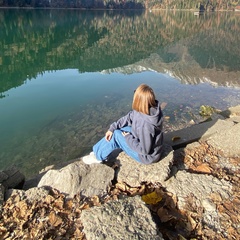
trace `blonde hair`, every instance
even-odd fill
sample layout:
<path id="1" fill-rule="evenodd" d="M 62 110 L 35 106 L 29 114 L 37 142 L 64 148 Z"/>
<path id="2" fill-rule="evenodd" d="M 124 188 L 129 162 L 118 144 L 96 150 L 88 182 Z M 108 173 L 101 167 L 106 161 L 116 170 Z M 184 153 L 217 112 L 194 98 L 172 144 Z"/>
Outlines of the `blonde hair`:
<path id="1" fill-rule="evenodd" d="M 142 113 L 145 114 L 149 115 L 149 111 L 150 107 L 155 107 L 156 105 L 155 95 L 153 91 L 149 86 L 145 84 L 141 84 L 135 91 L 133 99 L 132 108 L 132 109 Z"/>

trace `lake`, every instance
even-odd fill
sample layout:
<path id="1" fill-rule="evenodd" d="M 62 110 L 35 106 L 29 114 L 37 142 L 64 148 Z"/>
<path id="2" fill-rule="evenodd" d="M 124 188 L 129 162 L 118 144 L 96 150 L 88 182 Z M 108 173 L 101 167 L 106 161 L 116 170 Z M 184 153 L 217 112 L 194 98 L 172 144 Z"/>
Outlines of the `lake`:
<path id="1" fill-rule="evenodd" d="M 29 177 L 47 166 L 83 156 L 91 151 L 91 147 L 102 137 L 111 123 L 131 110 L 132 94 L 139 84 L 146 83 L 153 88 L 159 101 L 168 103 L 164 112 L 165 118 L 164 131 L 169 131 L 188 126 L 193 122 L 197 123 L 203 120 L 199 113 L 200 105 L 209 105 L 221 110 L 240 104 L 240 14 L 232 12 L 208 13 L 195 17 L 193 12 L 183 11 L 102 11 L 58 10 L 0 9 L 0 118 L 0 169 L 14 165 Z"/>

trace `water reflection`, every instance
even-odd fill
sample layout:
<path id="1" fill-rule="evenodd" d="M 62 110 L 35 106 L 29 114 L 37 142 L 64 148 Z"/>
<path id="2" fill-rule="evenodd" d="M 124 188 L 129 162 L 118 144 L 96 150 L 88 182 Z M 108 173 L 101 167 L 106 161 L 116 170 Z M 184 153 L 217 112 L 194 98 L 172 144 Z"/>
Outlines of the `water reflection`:
<path id="1" fill-rule="evenodd" d="M 23 84 L 25 80 L 35 78 L 39 74 L 49 71 L 72 68 L 77 69 L 81 72 L 92 72 L 116 69 L 123 71 L 122 67 L 132 65 L 132 71 L 143 71 L 133 66 L 140 63 L 143 67 L 162 72 L 168 72 L 185 82 L 196 83 L 196 75 L 199 79 L 204 75 L 205 79 L 224 85 L 232 83 L 239 86 L 240 50 L 239 45 L 240 15 L 232 13 L 222 13 L 206 14 L 198 18 L 190 12 L 179 11 L 175 12 L 147 12 L 137 11 L 117 12 L 66 10 L 14 10 L 0 9 L 0 16 L 1 27 L 0 32 L 1 39 L 0 48 L 0 92 L 3 93 L 9 89 Z M 224 79 L 221 74 L 225 74 Z"/>

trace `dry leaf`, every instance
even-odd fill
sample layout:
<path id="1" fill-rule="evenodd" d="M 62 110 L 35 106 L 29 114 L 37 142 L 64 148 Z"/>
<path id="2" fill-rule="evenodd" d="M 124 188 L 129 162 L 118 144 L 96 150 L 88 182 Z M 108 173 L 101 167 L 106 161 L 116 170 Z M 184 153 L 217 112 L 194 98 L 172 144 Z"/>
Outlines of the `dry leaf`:
<path id="1" fill-rule="evenodd" d="M 100 206 L 100 204 L 101 206 L 100 201 L 98 196 L 93 196 L 95 197 L 91 197 L 93 198 L 91 199 L 93 203 L 94 206 Z"/>
<path id="2" fill-rule="evenodd" d="M 70 199 L 66 201 L 64 205 L 64 207 L 68 210 L 72 209 L 73 205 L 73 201 L 74 200 Z"/>
<path id="3" fill-rule="evenodd" d="M 50 195 L 47 195 L 44 200 L 45 203 L 50 204 L 56 199 L 52 196 Z"/>
<path id="4" fill-rule="evenodd" d="M 178 136 L 174 136 L 173 138 L 172 136 L 172 141 L 174 142 L 181 139 L 182 138 Z"/>
<path id="5" fill-rule="evenodd" d="M 63 199 L 59 198 L 61 199 L 56 199 L 53 204 L 53 206 L 59 209 L 62 209 L 64 204 L 64 203 Z"/>
<path id="6" fill-rule="evenodd" d="M 196 167 L 196 171 L 204 173 L 211 173 L 211 169 L 212 170 L 209 166 L 208 164 L 204 163 Z"/>
<path id="7" fill-rule="evenodd" d="M 121 190 L 122 191 L 126 191 L 126 184 L 122 183 L 117 183 L 116 186 L 116 188 Z"/>
<path id="8" fill-rule="evenodd" d="M 161 201 L 162 200 L 162 196 L 155 191 L 151 193 L 149 193 L 147 194 L 142 196 L 142 200 L 147 204 L 155 204 Z"/>
<path id="9" fill-rule="evenodd" d="M 210 198 L 212 199 L 214 203 L 221 203 L 222 202 L 222 198 L 220 194 L 215 192 L 214 192 L 210 194 Z"/>
<path id="10" fill-rule="evenodd" d="M 62 221 L 61 217 L 60 217 L 57 215 L 56 214 L 54 211 L 51 211 L 49 215 L 49 221 L 52 226 L 56 227 L 62 223 Z"/>

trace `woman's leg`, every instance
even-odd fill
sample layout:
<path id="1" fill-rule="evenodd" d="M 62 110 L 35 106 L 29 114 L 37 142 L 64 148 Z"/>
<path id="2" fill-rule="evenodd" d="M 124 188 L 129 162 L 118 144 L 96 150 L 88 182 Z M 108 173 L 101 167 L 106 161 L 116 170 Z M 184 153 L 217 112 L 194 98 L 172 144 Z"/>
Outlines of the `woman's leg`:
<path id="1" fill-rule="evenodd" d="M 110 153 L 114 150 L 118 148 L 119 148 L 115 141 L 114 137 L 115 131 L 114 132 L 110 141 L 107 141 L 104 136 L 99 142 L 97 142 L 93 147 L 93 151 L 97 159 L 101 161 L 104 160 L 106 160 Z"/>
<path id="2" fill-rule="evenodd" d="M 135 160 L 139 162 L 140 162 L 140 160 L 138 156 L 138 153 L 137 152 L 132 150 L 128 145 L 125 138 L 122 134 L 122 130 L 126 132 L 128 132 L 126 128 L 124 128 L 122 129 L 117 131 L 115 135 L 115 140 L 117 143 L 119 147 L 120 148 L 128 155 L 134 159 Z"/>
<path id="3" fill-rule="evenodd" d="M 136 161 L 140 162 L 138 155 L 135 151 L 134 151 L 128 146 L 124 136 L 122 135 L 122 131 L 130 132 L 131 131 L 131 127 L 126 127 L 119 130 L 115 130 L 110 141 L 108 141 L 104 138 L 101 139 L 98 143 L 93 146 L 93 151 L 95 155 L 98 160 L 106 160 L 109 155 L 113 150 L 121 148 L 124 151 L 130 156 L 136 160 Z"/>

